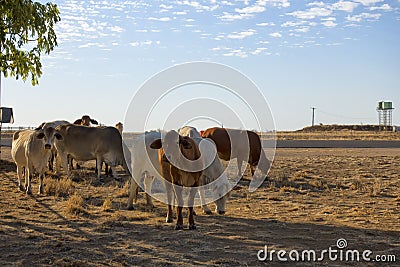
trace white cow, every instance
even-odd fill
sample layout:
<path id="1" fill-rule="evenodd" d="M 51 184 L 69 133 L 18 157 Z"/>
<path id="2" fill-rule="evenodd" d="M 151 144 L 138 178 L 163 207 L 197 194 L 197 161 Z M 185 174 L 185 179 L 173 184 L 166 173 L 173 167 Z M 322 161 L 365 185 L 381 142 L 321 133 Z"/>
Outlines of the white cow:
<path id="1" fill-rule="evenodd" d="M 220 214 L 224 214 L 226 210 L 226 204 L 229 194 L 228 194 L 230 186 L 222 164 L 220 160 L 216 154 L 216 147 L 212 140 L 208 139 L 209 141 L 208 145 L 212 145 L 213 149 L 209 147 L 204 147 L 209 151 L 202 151 L 202 156 L 213 156 L 213 159 L 207 159 L 211 164 L 204 170 L 201 177 L 200 177 L 202 185 L 206 185 L 212 183 L 211 189 L 213 198 L 216 199 L 215 203 L 216 207 L 215 211 Z M 179 129 L 179 134 L 183 136 L 189 136 L 199 145 L 201 150 L 203 149 L 200 143 L 203 139 L 200 135 L 196 128 L 189 126 L 185 126 Z M 200 199 L 203 211 L 207 214 L 211 214 L 211 211 L 208 207 L 205 202 L 205 191 L 203 187 L 199 188 Z"/>
<path id="2" fill-rule="evenodd" d="M 44 122 L 37 128 L 35 129 L 38 130 L 43 129 L 43 130 L 48 128 L 51 127 L 55 129 L 57 126 L 62 125 L 70 124 L 71 123 L 65 120 L 57 120 L 55 121 L 48 122 Z M 50 171 L 53 171 L 54 161 L 57 155 L 57 151 L 55 147 L 54 145 L 51 151 L 51 156 L 50 156 L 48 165 Z"/>
<path id="3" fill-rule="evenodd" d="M 138 185 L 136 181 L 144 180 L 144 186 L 146 192 L 150 192 L 154 178 L 155 177 L 161 177 L 160 166 L 158 160 L 158 151 L 150 148 L 150 144 L 154 141 L 161 138 L 161 132 L 151 131 L 142 134 L 132 142 L 133 149 L 132 156 L 132 177 L 130 186 L 129 195 L 127 206 L 128 209 L 133 209 L 133 200 L 137 201 Z M 147 205 L 153 206 L 151 195 L 146 194 L 147 201 Z"/>
<path id="4" fill-rule="evenodd" d="M 52 127 L 45 128 L 47 129 L 31 130 L 24 130 L 15 132 L 13 136 L 11 154 L 17 166 L 18 181 L 19 189 L 24 191 L 24 189 L 21 183 L 21 179 L 23 175 L 23 171 L 25 168 L 25 185 L 27 194 L 31 194 L 31 185 L 30 180 L 35 172 L 39 174 L 40 183 L 39 190 L 39 194 L 43 193 L 43 179 L 46 166 L 51 155 L 51 151 L 53 147 L 55 138 L 59 140 L 62 140 L 62 135 Z"/>

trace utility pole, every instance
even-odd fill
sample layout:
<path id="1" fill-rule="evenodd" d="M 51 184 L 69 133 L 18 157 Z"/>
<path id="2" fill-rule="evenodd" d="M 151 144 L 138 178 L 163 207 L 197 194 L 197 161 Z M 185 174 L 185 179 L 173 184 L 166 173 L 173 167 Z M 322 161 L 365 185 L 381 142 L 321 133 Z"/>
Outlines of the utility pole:
<path id="1" fill-rule="evenodd" d="M 316 108 L 315 107 L 311 107 L 312 111 L 312 126 L 314 126 L 315 118 L 315 110 Z"/>

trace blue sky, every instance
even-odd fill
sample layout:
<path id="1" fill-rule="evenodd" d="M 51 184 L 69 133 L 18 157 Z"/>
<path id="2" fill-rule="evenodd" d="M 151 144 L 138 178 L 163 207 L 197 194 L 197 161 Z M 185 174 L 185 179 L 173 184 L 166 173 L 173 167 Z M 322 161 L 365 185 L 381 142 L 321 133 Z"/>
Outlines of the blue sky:
<path id="1" fill-rule="evenodd" d="M 57 119 L 75 120 L 86 113 L 104 124 L 111 125 L 123 120 L 128 106 L 136 90 L 149 78 L 158 72 L 175 64 L 193 61 L 210 61 L 225 64 L 242 72 L 256 83 L 269 102 L 278 130 L 292 130 L 301 128 L 311 123 L 311 107 L 316 107 L 316 123 L 331 124 L 376 124 L 378 117 L 375 109 L 379 100 L 389 100 L 394 102 L 393 122 L 400 126 L 400 1 L 367 0 L 331 1 L 260 0 L 256 1 L 117 1 L 106 0 L 102 1 L 53 1 L 59 6 L 62 21 L 56 27 L 59 45 L 50 55 L 43 57 L 43 73 L 38 86 L 32 87 L 29 82 L 17 81 L 13 78 L 2 79 L 2 105 L 14 107 L 15 125 L 36 126 L 42 122 Z"/>

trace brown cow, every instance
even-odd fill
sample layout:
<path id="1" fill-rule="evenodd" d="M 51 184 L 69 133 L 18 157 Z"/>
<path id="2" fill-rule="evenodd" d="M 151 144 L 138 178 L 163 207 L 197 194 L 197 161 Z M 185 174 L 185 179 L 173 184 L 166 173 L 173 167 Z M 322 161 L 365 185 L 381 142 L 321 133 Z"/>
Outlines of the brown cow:
<path id="1" fill-rule="evenodd" d="M 200 184 L 200 178 L 202 174 L 201 168 L 202 170 L 201 154 L 197 144 L 194 140 L 189 137 L 184 137 L 180 135 L 175 131 L 169 131 L 163 140 L 157 139 L 151 143 L 150 148 L 154 149 L 158 149 L 158 158 L 161 169 L 161 174 L 165 180 L 165 186 L 167 191 L 168 209 L 166 220 L 168 222 L 172 222 L 172 206 L 173 202 L 172 195 L 172 187 L 174 191 L 177 201 L 177 221 L 175 229 L 179 230 L 183 229 L 183 223 L 182 208 L 184 205 L 182 193 L 183 187 L 191 187 L 188 199 L 189 217 L 188 215 L 189 225 L 189 230 L 197 229 L 194 222 L 194 213 L 193 209 L 195 196 L 197 191 L 197 188 Z M 195 170 L 190 168 L 194 166 Z M 180 169 L 182 166 L 185 170 Z"/>
<path id="2" fill-rule="evenodd" d="M 261 145 L 261 141 L 257 133 L 248 130 L 228 129 L 215 127 L 207 129 L 203 132 L 202 137 L 212 139 L 215 143 L 217 147 L 218 155 L 220 158 L 226 161 L 236 158 L 238 166 L 238 176 L 241 177 L 241 172 L 242 162 L 245 161 L 250 165 L 252 176 L 254 176 L 255 170 L 257 167 L 261 172 L 265 178 L 270 167 L 270 162 L 266 157 Z"/>

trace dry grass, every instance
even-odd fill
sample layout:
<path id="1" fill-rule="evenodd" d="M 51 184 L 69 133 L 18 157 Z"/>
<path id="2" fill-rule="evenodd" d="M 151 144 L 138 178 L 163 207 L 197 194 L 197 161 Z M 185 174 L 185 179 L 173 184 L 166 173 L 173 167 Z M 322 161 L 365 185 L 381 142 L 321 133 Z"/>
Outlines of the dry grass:
<path id="1" fill-rule="evenodd" d="M 77 192 L 75 192 L 67 201 L 66 205 L 66 209 L 67 213 L 74 215 L 83 215 L 88 214 L 88 213 L 84 206 L 84 200 L 81 195 L 77 194 Z"/>
<path id="2" fill-rule="evenodd" d="M 75 190 L 75 188 L 71 179 L 61 178 L 63 179 L 56 179 L 48 177 L 47 176 L 44 180 L 44 186 L 45 184 L 44 192 L 46 195 L 51 196 L 61 197 L 65 197 L 69 196 L 73 194 Z"/>
<path id="3" fill-rule="evenodd" d="M 102 207 L 102 211 L 107 212 L 109 212 L 113 210 L 112 199 L 109 197 L 107 197 L 104 201 Z"/>
<path id="4" fill-rule="evenodd" d="M 377 178 L 374 181 L 373 186 L 372 184 L 372 189 L 370 193 L 370 196 L 376 197 L 381 195 L 382 191 L 383 188 L 381 179 Z"/>

